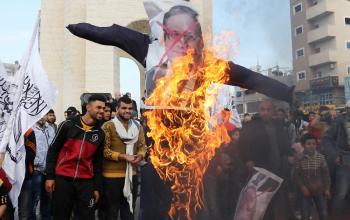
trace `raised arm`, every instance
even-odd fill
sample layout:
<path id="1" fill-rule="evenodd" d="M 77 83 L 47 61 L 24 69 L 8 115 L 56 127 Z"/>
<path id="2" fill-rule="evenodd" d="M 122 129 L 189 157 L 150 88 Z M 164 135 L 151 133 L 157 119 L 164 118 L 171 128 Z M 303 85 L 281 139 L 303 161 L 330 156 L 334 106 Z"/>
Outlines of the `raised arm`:
<path id="1" fill-rule="evenodd" d="M 229 62 L 229 71 L 230 79 L 227 84 L 244 88 L 256 91 L 270 97 L 280 100 L 285 101 L 292 104 L 293 100 L 293 93 L 294 87 L 290 87 L 274 79 L 270 78 L 239 65 L 234 64 L 233 62 Z"/>
<path id="2" fill-rule="evenodd" d="M 144 66 L 146 65 L 145 59 L 148 51 L 148 47 L 151 41 L 148 35 L 144 34 L 116 24 L 108 27 L 100 27 L 87 23 L 80 23 L 76 24 L 70 24 L 66 27 L 71 33 L 79 37 L 101 44 L 106 45 L 115 46 L 127 52 L 128 53 Z"/>

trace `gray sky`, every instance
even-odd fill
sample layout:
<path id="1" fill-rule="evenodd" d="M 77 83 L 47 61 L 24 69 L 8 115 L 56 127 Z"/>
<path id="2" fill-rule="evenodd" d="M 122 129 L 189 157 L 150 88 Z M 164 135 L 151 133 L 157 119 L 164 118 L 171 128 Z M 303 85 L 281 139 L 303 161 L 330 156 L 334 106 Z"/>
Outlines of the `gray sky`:
<path id="1" fill-rule="evenodd" d="M 244 66 L 250 67 L 256 64 L 258 59 L 263 69 L 273 66 L 278 64 L 283 67 L 292 67 L 292 61 L 289 6 L 289 0 L 271 0 L 267 1 L 257 0 L 213 0 L 213 24 L 214 34 L 218 34 L 225 31 L 231 31 L 239 38 L 239 48 L 234 47 L 238 52 L 235 62 Z M 0 61 L 13 63 L 16 60 L 20 60 L 22 55 L 28 44 L 40 6 L 40 0 L 0 0 Z M 133 94 L 139 94 L 139 89 L 135 88 L 135 84 L 126 83 L 131 80 L 122 74 L 121 77 L 121 88 L 123 93 L 129 91 Z M 139 78 L 136 66 L 127 60 L 121 60 L 121 71 L 134 72 L 134 76 Z"/>
<path id="2" fill-rule="evenodd" d="M 214 33 L 216 34 L 222 31 L 232 31 L 238 36 L 240 43 L 239 53 L 235 62 L 244 66 L 249 67 L 256 65 L 258 59 L 263 69 L 273 66 L 277 64 L 284 67 L 292 67 L 291 30 L 290 23 L 289 0 L 271 0 L 267 1 L 257 0 L 213 0 L 213 5 Z"/>

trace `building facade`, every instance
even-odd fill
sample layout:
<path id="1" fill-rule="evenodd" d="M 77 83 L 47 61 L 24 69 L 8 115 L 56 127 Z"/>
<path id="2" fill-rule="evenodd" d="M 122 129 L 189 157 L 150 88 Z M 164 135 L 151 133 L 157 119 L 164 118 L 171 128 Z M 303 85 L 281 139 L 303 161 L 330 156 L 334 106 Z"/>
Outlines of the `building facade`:
<path id="1" fill-rule="evenodd" d="M 13 77 L 14 76 L 18 66 L 18 63 L 16 60 L 17 63 L 13 64 L 7 63 L 3 63 L 5 69 L 8 75 Z"/>
<path id="2" fill-rule="evenodd" d="M 293 57 L 293 67 L 294 79 L 296 86 L 297 97 L 305 107 L 325 105 L 343 106 L 345 104 L 344 87 L 344 78 L 350 74 L 350 1 L 346 0 L 290 0 L 290 7 L 292 35 Z"/>
<path id="3" fill-rule="evenodd" d="M 129 74 L 127 73 L 120 73 L 120 57 L 126 57 L 132 59 L 127 53 L 115 47 L 99 45 L 77 37 L 71 34 L 65 27 L 69 24 L 84 22 L 90 23 L 99 26 L 109 26 L 115 23 L 124 26 L 131 28 L 144 33 L 149 33 L 149 28 L 148 19 L 141 0 L 110 0 L 106 1 L 84 0 L 62 0 L 58 1 L 52 0 L 42 0 L 40 18 L 40 53 L 44 67 L 50 79 L 59 90 L 59 95 L 55 104 L 54 108 L 57 113 L 58 120 L 63 119 L 63 113 L 66 108 L 70 106 L 74 106 L 80 109 L 80 95 L 83 93 L 93 92 L 112 93 L 120 90 L 120 74 Z M 211 34 L 211 1 L 198 0 L 191 1 L 201 15 L 200 20 L 204 29 L 203 33 Z M 145 75 L 143 67 L 135 61 L 139 68 L 140 72 L 140 84 L 134 86 L 140 86 L 141 96 L 143 96 Z"/>
<path id="4" fill-rule="evenodd" d="M 16 72 L 19 68 L 19 62 L 17 61 L 16 60 L 14 64 L 10 63 L 3 63 L 3 65 L 8 75 L 10 81 L 14 80 L 15 74 Z"/>

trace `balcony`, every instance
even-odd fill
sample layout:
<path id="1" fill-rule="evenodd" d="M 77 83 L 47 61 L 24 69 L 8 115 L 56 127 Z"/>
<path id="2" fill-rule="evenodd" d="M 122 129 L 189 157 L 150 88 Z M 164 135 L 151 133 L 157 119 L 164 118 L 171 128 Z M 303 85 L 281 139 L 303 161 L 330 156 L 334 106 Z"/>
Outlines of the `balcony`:
<path id="1" fill-rule="evenodd" d="M 309 66 L 312 67 L 316 67 L 316 66 L 325 64 L 330 63 L 335 63 L 337 59 L 336 59 L 337 57 L 336 52 L 331 50 L 329 51 L 320 52 L 315 54 L 310 55 L 309 58 Z"/>
<path id="2" fill-rule="evenodd" d="M 312 30 L 308 32 L 307 36 L 307 40 L 309 44 L 315 43 L 323 41 L 334 38 L 336 36 L 335 32 L 336 34 L 335 26 L 333 25 L 326 25 Z"/>
<path id="3" fill-rule="evenodd" d="M 339 86 L 339 80 L 338 76 L 325 76 L 327 77 L 318 78 L 310 80 L 310 88 L 313 90 L 318 90 L 330 88 Z"/>
<path id="4" fill-rule="evenodd" d="M 306 19 L 309 20 L 313 20 L 326 15 L 330 14 L 334 12 L 336 7 L 335 6 L 335 1 L 331 0 L 332 1 L 321 1 L 314 5 L 306 9 Z"/>

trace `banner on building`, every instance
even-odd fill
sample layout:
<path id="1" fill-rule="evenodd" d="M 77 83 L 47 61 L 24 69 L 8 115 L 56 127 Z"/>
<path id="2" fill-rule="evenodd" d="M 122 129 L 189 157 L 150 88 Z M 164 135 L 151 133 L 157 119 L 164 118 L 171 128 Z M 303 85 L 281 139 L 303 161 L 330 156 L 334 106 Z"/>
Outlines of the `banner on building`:
<path id="1" fill-rule="evenodd" d="M 350 101 L 350 76 L 346 76 L 348 77 L 344 77 L 344 82 L 345 98 L 345 102 L 348 103 L 346 102 Z"/>

